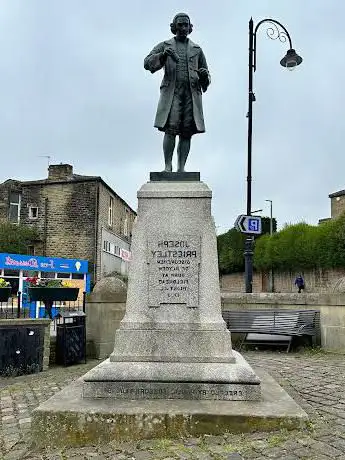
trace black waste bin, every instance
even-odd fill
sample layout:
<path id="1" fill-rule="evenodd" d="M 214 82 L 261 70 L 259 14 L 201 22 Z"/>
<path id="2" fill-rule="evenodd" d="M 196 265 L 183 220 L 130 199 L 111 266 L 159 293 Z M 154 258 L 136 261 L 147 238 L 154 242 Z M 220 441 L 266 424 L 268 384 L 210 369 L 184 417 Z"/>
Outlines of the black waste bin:
<path id="1" fill-rule="evenodd" d="M 59 313 L 56 317 L 56 364 L 62 364 L 66 366 L 68 365 L 77 363 L 81 361 L 86 361 L 86 314 L 82 311 L 67 311 Z"/>

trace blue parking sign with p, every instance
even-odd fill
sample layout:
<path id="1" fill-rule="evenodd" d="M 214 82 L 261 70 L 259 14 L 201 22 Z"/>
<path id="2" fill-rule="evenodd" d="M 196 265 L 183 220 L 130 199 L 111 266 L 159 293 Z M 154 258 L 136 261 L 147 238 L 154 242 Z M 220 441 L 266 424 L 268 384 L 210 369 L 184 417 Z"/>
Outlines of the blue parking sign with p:
<path id="1" fill-rule="evenodd" d="M 236 220 L 235 223 L 235 228 L 242 233 L 257 235 L 261 234 L 262 231 L 261 218 L 262 217 L 256 216 L 239 215 Z"/>
<path id="2" fill-rule="evenodd" d="M 248 230 L 251 232 L 255 233 L 260 231 L 260 220 L 256 218 L 249 218 L 248 221 Z"/>

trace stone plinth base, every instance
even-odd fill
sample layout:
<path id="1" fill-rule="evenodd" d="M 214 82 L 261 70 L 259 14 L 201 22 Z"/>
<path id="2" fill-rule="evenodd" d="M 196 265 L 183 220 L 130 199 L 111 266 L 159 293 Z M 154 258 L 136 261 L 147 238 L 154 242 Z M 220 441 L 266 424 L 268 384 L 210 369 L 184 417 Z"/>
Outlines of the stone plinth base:
<path id="1" fill-rule="evenodd" d="M 253 401 L 261 399 L 260 380 L 250 366 L 238 352 L 233 351 L 234 363 L 219 363 L 151 362 L 111 362 L 107 360 L 94 368 L 84 375 L 83 398 L 114 398 L 123 400 L 144 399 L 229 400 L 249 400 Z"/>
<path id="2" fill-rule="evenodd" d="M 114 440 L 122 441 L 158 438 L 174 438 L 207 434 L 219 435 L 225 432 L 236 432 L 267 431 L 279 429 L 298 429 L 304 426 L 308 416 L 278 384 L 267 374 L 259 369 L 255 370 L 261 381 L 262 399 L 256 402 L 232 401 L 147 400 L 125 401 L 110 399 L 94 399 L 82 398 L 83 378 L 77 380 L 34 410 L 32 414 L 32 437 L 37 447 L 53 446 L 57 447 L 82 446 L 108 442 Z"/>

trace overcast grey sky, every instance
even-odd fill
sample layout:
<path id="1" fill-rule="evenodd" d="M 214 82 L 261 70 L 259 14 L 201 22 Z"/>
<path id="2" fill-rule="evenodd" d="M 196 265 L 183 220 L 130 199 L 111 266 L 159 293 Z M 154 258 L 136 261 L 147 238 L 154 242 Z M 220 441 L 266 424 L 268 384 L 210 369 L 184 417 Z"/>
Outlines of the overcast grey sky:
<path id="1" fill-rule="evenodd" d="M 263 208 L 267 216 L 270 210 L 264 199 L 272 199 L 278 223 L 305 221 L 312 223 L 330 215 L 329 193 L 345 188 L 345 159 L 342 136 L 345 132 L 344 102 L 345 36 L 343 29 L 345 2 L 341 0 L 219 0 L 176 0 L 169 2 L 148 0 L 0 0 L 0 182 L 9 178 L 27 180 L 47 177 L 47 161 L 38 155 L 52 155 L 52 163 L 70 162 L 78 174 L 99 175 L 136 209 L 136 191 L 148 178 L 149 172 L 163 169 L 162 134 L 153 128 L 161 72 L 153 75 L 143 69 L 143 59 L 156 43 L 171 37 L 169 25 L 175 13 L 185 11 L 190 14 L 194 29 L 191 39 L 203 47 L 212 77 L 212 83 L 204 98 L 206 133 L 194 136 L 186 170 L 201 172 L 201 177 L 213 190 L 213 212 L 219 232 L 232 227 L 237 214 L 245 213 L 246 205 L 248 19 L 253 16 L 255 22 L 270 16 L 283 23 L 289 31 L 296 51 L 304 58 L 303 64 L 291 73 L 278 64 L 288 45 L 268 39 L 265 26 L 258 33 L 257 71 L 254 80 L 255 89 L 253 151 L 253 209 Z"/>

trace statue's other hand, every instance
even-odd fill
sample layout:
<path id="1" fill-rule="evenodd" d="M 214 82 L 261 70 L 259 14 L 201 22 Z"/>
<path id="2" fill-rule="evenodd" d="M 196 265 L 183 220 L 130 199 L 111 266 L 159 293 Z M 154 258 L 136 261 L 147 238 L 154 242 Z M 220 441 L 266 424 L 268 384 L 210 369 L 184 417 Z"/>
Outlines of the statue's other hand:
<path id="1" fill-rule="evenodd" d="M 200 68 L 198 71 L 198 76 L 199 74 L 200 79 L 204 80 L 208 79 L 208 70 L 204 68 Z"/>
<path id="2" fill-rule="evenodd" d="M 163 55 L 165 57 L 170 56 L 176 63 L 179 59 L 179 58 L 176 52 L 173 48 L 169 47 L 164 50 Z"/>

